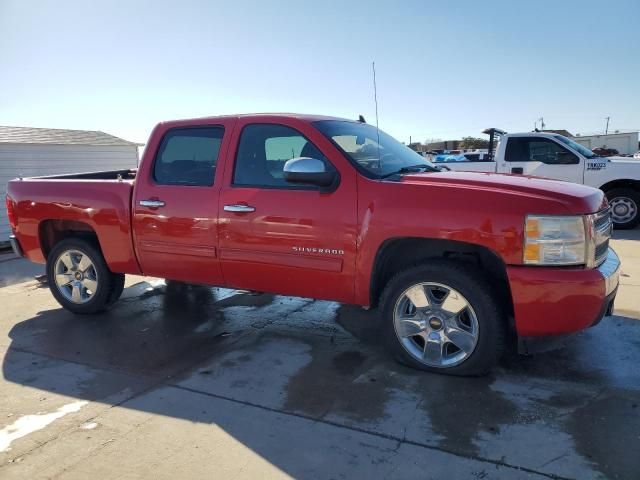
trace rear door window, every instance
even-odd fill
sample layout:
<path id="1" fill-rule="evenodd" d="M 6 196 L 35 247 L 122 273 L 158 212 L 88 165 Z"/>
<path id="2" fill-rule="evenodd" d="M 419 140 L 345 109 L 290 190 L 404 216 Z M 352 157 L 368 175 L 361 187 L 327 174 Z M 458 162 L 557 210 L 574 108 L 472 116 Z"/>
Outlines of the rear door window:
<path id="1" fill-rule="evenodd" d="M 153 177 L 157 184 L 165 185 L 210 186 L 214 183 L 216 169 L 220 147 L 224 133 L 224 127 L 213 126 L 211 127 L 181 128 L 172 129 L 166 133 L 158 150 L 154 164 Z"/>

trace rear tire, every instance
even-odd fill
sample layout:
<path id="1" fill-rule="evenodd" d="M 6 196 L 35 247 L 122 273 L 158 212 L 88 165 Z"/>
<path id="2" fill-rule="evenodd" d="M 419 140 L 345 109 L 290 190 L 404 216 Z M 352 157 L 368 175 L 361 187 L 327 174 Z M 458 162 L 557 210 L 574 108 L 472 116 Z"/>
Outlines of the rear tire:
<path id="1" fill-rule="evenodd" d="M 611 207 L 612 220 L 615 228 L 623 230 L 635 228 L 640 222 L 640 192 L 630 188 L 613 188 L 605 193 Z"/>
<path id="2" fill-rule="evenodd" d="M 54 297 L 62 307 L 76 314 L 91 314 L 104 311 L 118 299 L 124 287 L 124 274 L 111 273 L 99 248 L 95 243 L 85 239 L 72 237 L 63 240 L 56 244 L 48 255 L 46 269 L 49 286 Z"/>
<path id="3" fill-rule="evenodd" d="M 112 291 L 109 297 L 106 307 L 109 308 L 118 301 L 124 290 L 125 280 L 125 275 L 118 273 L 113 273 L 113 282 Z"/>
<path id="4" fill-rule="evenodd" d="M 506 340 L 506 317 L 489 288 L 487 280 L 478 269 L 471 265 L 440 259 L 434 259 L 428 263 L 410 268 L 399 273 L 390 280 L 384 290 L 381 299 L 384 342 L 392 354 L 399 362 L 421 370 L 454 375 L 481 375 L 487 373 L 498 361 L 504 351 Z"/>

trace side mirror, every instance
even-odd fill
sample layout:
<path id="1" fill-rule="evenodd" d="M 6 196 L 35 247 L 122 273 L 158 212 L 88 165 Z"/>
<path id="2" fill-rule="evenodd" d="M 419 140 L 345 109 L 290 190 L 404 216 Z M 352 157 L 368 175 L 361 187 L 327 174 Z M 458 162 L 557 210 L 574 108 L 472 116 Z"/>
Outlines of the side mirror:
<path id="1" fill-rule="evenodd" d="M 306 157 L 297 157 L 289 160 L 285 163 L 283 171 L 284 179 L 288 182 L 302 183 L 306 184 L 315 185 L 323 188 L 327 188 L 333 186 L 337 178 L 337 172 L 333 171 L 327 171 L 325 163 L 317 159 Z"/>

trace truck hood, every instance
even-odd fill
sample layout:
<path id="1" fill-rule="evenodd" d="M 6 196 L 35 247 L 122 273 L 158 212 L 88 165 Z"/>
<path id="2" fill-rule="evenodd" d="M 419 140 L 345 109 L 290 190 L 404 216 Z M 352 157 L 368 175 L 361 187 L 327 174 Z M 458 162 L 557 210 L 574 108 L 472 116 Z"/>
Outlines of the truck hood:
<path id="1" fill-rule="evenodd" d="M 448 171 L 444 172 L 422 173 L 403 175 L 401 183 L 446 186 L 460 189 L 466 195 L 472 194 L 473 189 L 490 190 L 507 195 L 529 196 L 534 201 L 536 198 L 560 202 L 568 209 L 568 213 L 577 214 L 584 214 L 597 212 L 607 205 L 602 190 L 587 186 L 563 181 L 516 175 L 488 173 Z"/>
<path id="2" fill-rule="evenodd" d="M 607 158 L 611 163 L 618 164 L 633 164 L 640 165 L 640 159 L 635 158 L 631 157 L 621 157 L 613 156 Z"/>
<path id="3" fill-rule="evenodd" d="M 588 174 L 595 170 L 596 175 L 605 175 L 607 180 L 623 179 L 636 180 L 640 180 L 640 159 L 636 159 L 628 157 L 609 157 L 607 158 L 587 159 L 586 169 Z"/>

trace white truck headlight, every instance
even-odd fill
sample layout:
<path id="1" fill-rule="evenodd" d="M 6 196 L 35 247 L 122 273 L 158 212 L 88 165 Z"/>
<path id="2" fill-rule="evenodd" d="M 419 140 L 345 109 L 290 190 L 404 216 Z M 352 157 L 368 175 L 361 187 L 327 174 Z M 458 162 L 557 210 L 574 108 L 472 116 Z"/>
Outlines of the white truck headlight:
<path id="1" fill-rule="evenodd" d="M 584 218 L 580 216 L 554 216 L 530 215 L 526 217 L 525 228 L 524 253 L 523 260 L 525 264 L 558 266 L 567 265 L 578 265 L 585 264 L 587 249 Z"/>

